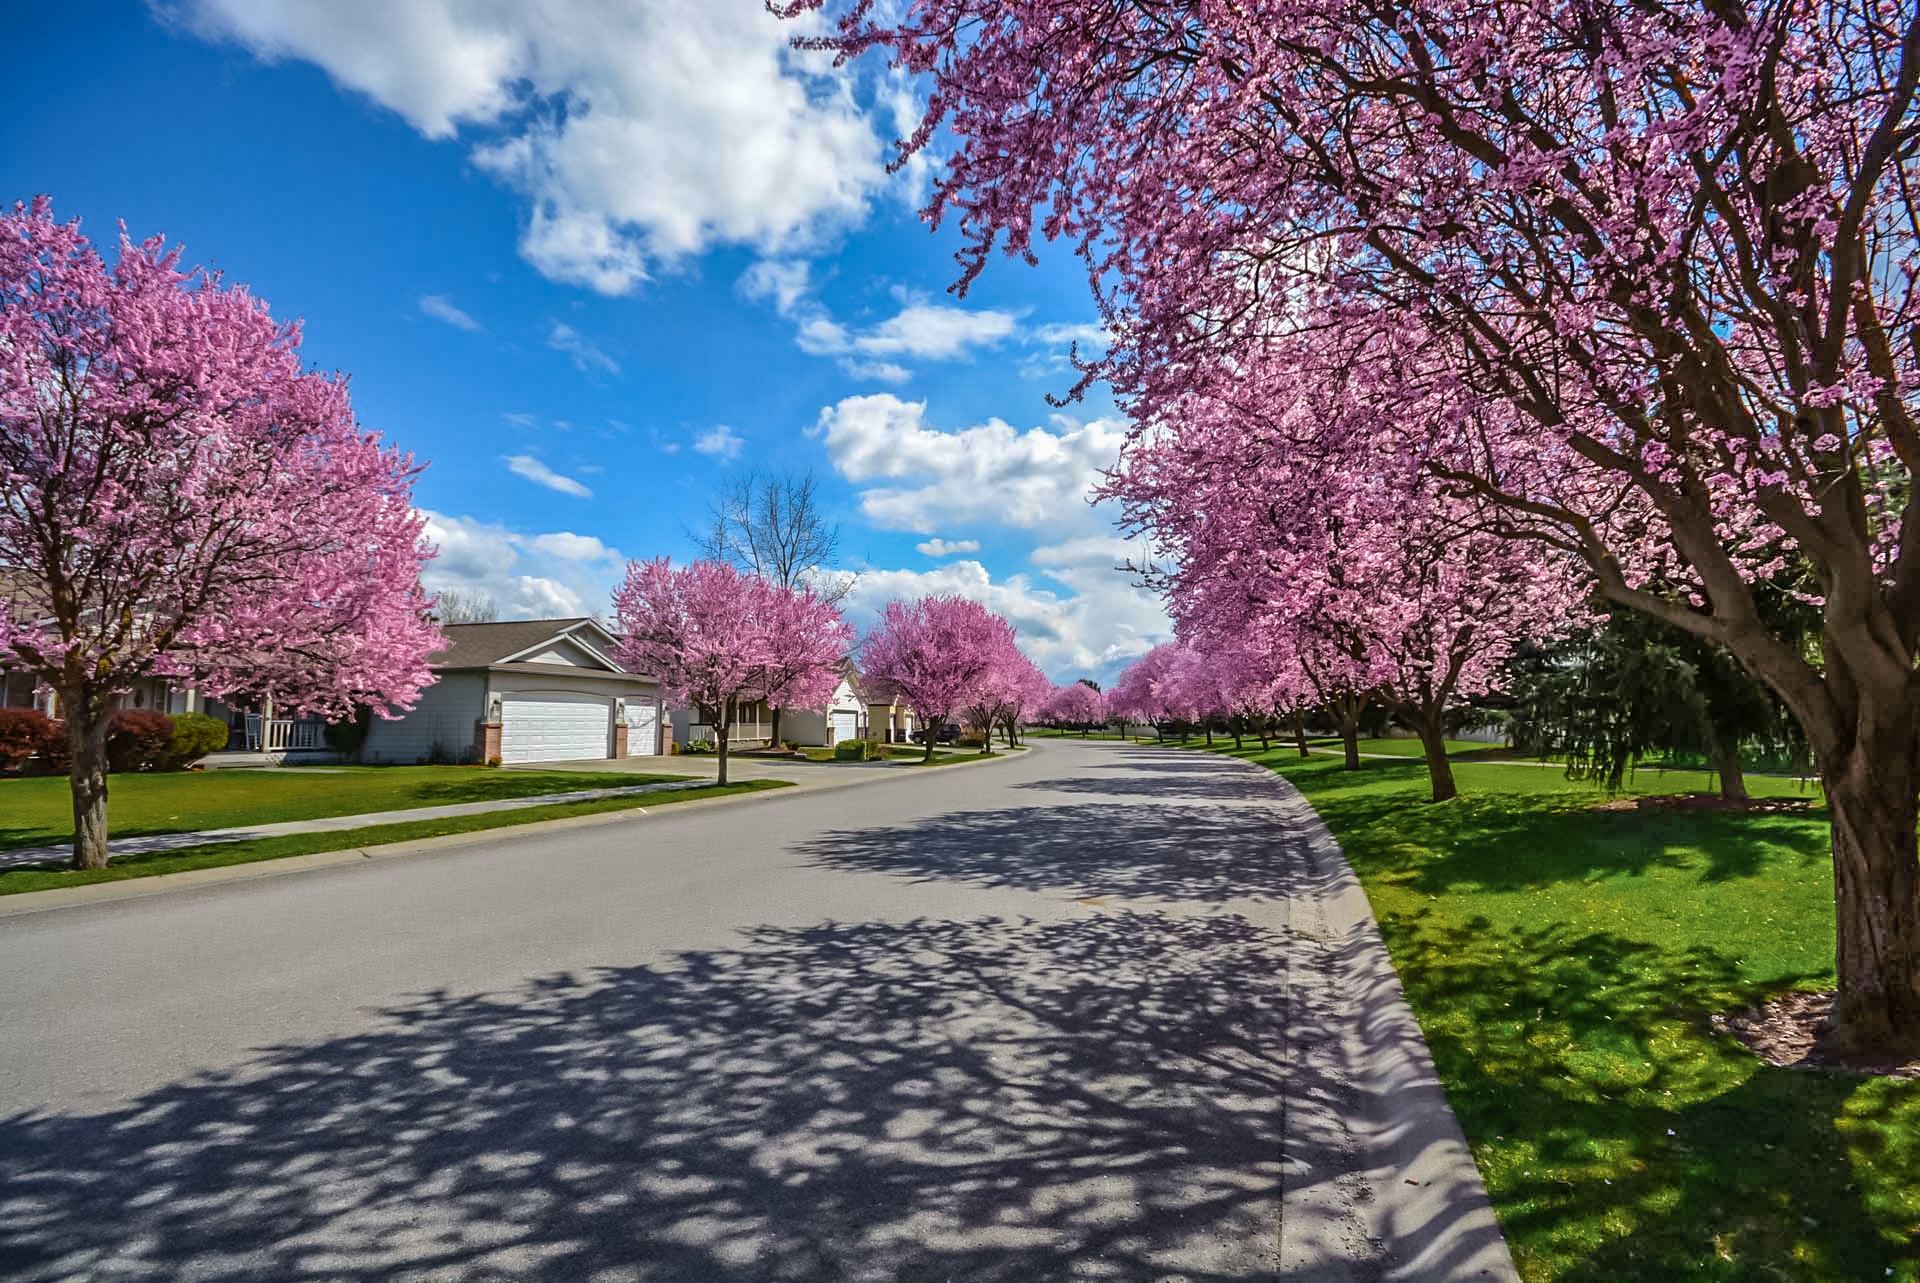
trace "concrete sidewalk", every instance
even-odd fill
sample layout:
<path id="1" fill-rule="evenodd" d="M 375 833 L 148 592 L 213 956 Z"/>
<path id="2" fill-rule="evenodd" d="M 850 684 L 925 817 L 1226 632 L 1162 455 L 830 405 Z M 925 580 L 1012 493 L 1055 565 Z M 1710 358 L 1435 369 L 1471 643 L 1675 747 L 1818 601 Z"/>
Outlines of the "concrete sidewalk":
<path id="1" fill-rule="evenodd" d="M 381 825 L 448 818 L 622 796 L 709 787 L 712 780 L 697 778 L 683 781 L 622 786 L 425 807 L 115 839 L 109 842 L 110 859 L 147 854 L 196 846 L 311 833 L 344 831 Z M 72 857 L 71 845 L 0 850 L 0 869 L 64 862 Z"/>
<path id="2" fill-rule="evenodd" d="M 388 824 L 423 821 L 638 794 L 708 787 L 716 783 L 717 759 L 700 755 L 675 755 L 578 762 L 526 763 L 504 769 L 592 771 L 617 779 L 620 774 L 686 774 L 691 778 L 673 782 L 627 785 L 514 798 L 124 838 L 109 840 L 110 860 L 196 846 L 320 832 L 340 832 Z M 729 783 L 775 780 L 805 791 L 846 787 L 900 774 L 914 764 L 900 761 L 867 763 L 816 763 L 800 760 L 733 757 L 729 761 Z M 0 850 L 0 869 L 67 862 L 72 857 L 71 845 Z"/>

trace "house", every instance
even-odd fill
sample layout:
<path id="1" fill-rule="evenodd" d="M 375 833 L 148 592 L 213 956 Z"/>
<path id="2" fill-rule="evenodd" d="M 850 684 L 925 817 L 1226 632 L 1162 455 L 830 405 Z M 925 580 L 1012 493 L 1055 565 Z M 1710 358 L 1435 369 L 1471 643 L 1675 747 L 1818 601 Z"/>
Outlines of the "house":
<path id="1" fill-rule="evenodd" d="M 869 707 L 858 671 L 849 660 L 841 665 L 841 678 L 825 706 L 809 709 L 782 708 L 779 715 L 779 734 L 782 741 L 802 745 L 833 745 L 846 740 L 867 737 L 869 726 Z M 731 747 L 760 747 L 772 744 L 773 713 L 763 699 L 740 703 L 728 737 Z M 670 713 L 673 742 L 684 748 L 689 742 L 714 740 L 715 728 L 701 720 L 697 711 L 681 709 Z M 905 713 L 905 730 L 898 738 L 905 739 L 912 729 L 911 713 Z M 888 709 L 888 719 L 894 717 L 891 705 L 882 705 Z"/>
<path id="2" fill-rule="evenodd" d="M 661 687 L 656 679 L 628 672 L 611 657 L 617 639 L 590 617 L 447 625 L 442 627 L 450 645 L 430 658 L 436 679 L 412 710 L 395 720 L 373 719 L 361 756 L 368 762 L 469 761 L 580 761 L 662 753 Z"/>
<path id="3" fill-rule="evenodd" d="M 848 740 L 865 737 L 868 723 L 866 703 L 861 693 L 861 676 L 850 661 L 842 664 L 840 681 L 824 707 L 817 709 L 782 710 L 781 737 L 796 743 L 829 746 Z"/>
<path id="4" fill-rule="evenodd" d="M 883 742 L 894 743 L 910 742 L 917 725 L 914 713 L 904 702 L 897 688 L 889 681 L 868 675 L 861 682 L 861 693 L 866 705 L 868 735 Z"/>

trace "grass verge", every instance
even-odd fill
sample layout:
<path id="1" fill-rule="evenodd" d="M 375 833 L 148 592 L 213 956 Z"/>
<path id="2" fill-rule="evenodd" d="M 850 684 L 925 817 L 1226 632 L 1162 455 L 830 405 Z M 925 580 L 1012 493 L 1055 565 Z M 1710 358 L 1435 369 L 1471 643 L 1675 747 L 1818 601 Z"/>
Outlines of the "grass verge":
<path id="1" fill-rule="evenodd" d="M 1755 794 L 1806 799 L 1805 811 L 1730 812 L 1640 803 L 1643 797 L 1708 788 L 1704 772 L 1642 773 L 1619 800 L 1551 771 L 1456 762 L 1462 798 L 1430 805 L 1421 764 L 1370 759 L 1350 773 L 1335 758 L 1253 750 L 1235 754 L 1278 770 L 1302 789 L 1336 835 L 1361 878 L 1525 1279 L 1532 1283 L 1615 1280 L 1920 1280 L 1920 1083 L 1771 1068 L 1708 1026 L 1708 1016 L 1799 988 L 1832 986 L 1833 906 L 1827 827 L 1819 801 L 1788 780 L 1749 778 Z"/>
<path id="2" fill-rule="evenodd" d="M 110 826 L 115 836 L 130 837 L 349 815 L 687 779 L 686 775 L 508 769 L 454 766 L 338 766 L 116 774 L 109 778 Z M 0 779 L 0 849 L 70 843 L 73 834 L 70 784 L 65 777 Z"/>
<path id="3" fill-rule="evenodd" d="M 430 837 L 511 827 L 542 821 L 639 808 L 654 808 L 688 801 L 792 787 L 785 781 L 756 780 L 675 791 L 604 798 L 441 819 L 386 824 L 364 828 L 205 845 L 118 859 L 103 870 L 28 868 L 0 870 L 0 896 L 258 862 L 316 853 L 390 844 Z"/>

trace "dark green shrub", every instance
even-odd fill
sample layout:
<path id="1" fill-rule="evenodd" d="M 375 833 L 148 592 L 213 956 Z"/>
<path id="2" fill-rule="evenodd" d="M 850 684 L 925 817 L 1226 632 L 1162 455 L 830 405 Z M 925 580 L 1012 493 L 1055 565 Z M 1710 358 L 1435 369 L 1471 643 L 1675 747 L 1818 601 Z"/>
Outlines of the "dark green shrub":
<path id="1" fill-rule="evenodd" d="M 223 749 L 228 743 L 230 728 L 226 722 L 202 713 L 188 712 L 172 717 L 172 733 L 159 764 L 160 769 L 183 770 L 209 753 Z"/>
<path id="2" fill-rule="evenodd" d="M 57 722 L 35 709 L 0 708 L 0 775 L 20 771 L 32 757 L 46 754 L 50 743 L 63 728 Z"/>
<path id="3" fill-rule="evenodd" d="M 855 739 L 839 742 L 834 749 L 834 756 L 836 761 L 872 761 L 882 759 L 882 750 L 880 742 L 874 739 Z"/>
<path id="4" fill-rule="evenodd" d="M 690 740 L 681 750 L 682 754 L 693 755 L 712 754 L 717 752 L 716 743 L 710 739 Z"/>
<path id="5" fill-rule="evenodd" d="M 970 732 L 961 734 L 955 741 L 957 747 L 979 750 L 986 748 L 986 738 L 983 734 Z"/>
<path id="6" fill-rule="evenodd" d="M 109 770 L 119 772 L 137 771 L 155 768 L 165 760 L 174 731 L 173 718 L 152 710 L 124 709 L 113 714 L 108 727 L 106 748 Z"/>
<path id="7" fill-rule="evenodd" d="M 354 717 L 348 720 L 327 723 L 323 729 L 324 740 L 330 750 L 347 759 L 357 759 L 369 734 L 373 713 L 371 708 L 363 705 L 356 710 Z"/>

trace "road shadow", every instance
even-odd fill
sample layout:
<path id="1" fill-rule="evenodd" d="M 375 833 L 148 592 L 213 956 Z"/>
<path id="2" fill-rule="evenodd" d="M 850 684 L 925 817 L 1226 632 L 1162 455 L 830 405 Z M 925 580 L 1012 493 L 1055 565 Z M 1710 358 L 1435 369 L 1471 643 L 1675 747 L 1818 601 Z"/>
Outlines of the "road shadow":
<path id="1" fill-rule="evenodd" d="M 756 930 L 739 951 L 680 954 L 667 965 L 554 977 L 507 996 L 428 995 L 385 1014 L 374 1032 L 265 1051 L 252 1064 L 163 1087 L 115 1111 L 81 1117 L 26 1114 L 0 1121 L 0 1274 L 13 1281 L 105 1277 L 302 1280 L 349 1277 L 623 1279 L 693 1283 L 763 1280 L 1245 1280 L 1274 1277 L 1287 988 L 1282 939 L 1232 915 L 1092 914 L 1054 924 L 992 920 Z M 1294 1107 L 1313 1107 L 1315 1083 L 1294 1082 Z"/>
<path id="2" fill-rule="evenodd" d="M 1012 787 L 1024 790 L 1146 799 L 1243 802 L 1272 801 L 1275 795 L 1271 781 L 1246 773 L 1177 773 L 1167 772 L 1137 776 L 1103 774 L 1065 777 L 1016 784 Z"/>
<path id="3" fill-rule="evenodd" d="M 884 873 L 918 880 L 951 879 L 993 886 L 1068 893 L 1081 898 L 1117 897 L 1226 903 L 1248 897 L 1284 898 L 1297 890 L 1299 834 L 1265 807 L 1179 804 L 1172 798 L 1205 800 L 1183 781 L 1165 784 L 1158 801 L 1046 804 L 941 814 L 902 825 L 831 831 L 795 844 L 791 850 L 819 866 L 849 871 Z M 1156 794 L 1138 780 L 1115 784 L 1117 794 L 1144 798 Z M 1060 781 L 1047 781 L 1032 787 L 1054 789 Z M 1078 791 L 1100 792 L 1095 784 Z"/>

